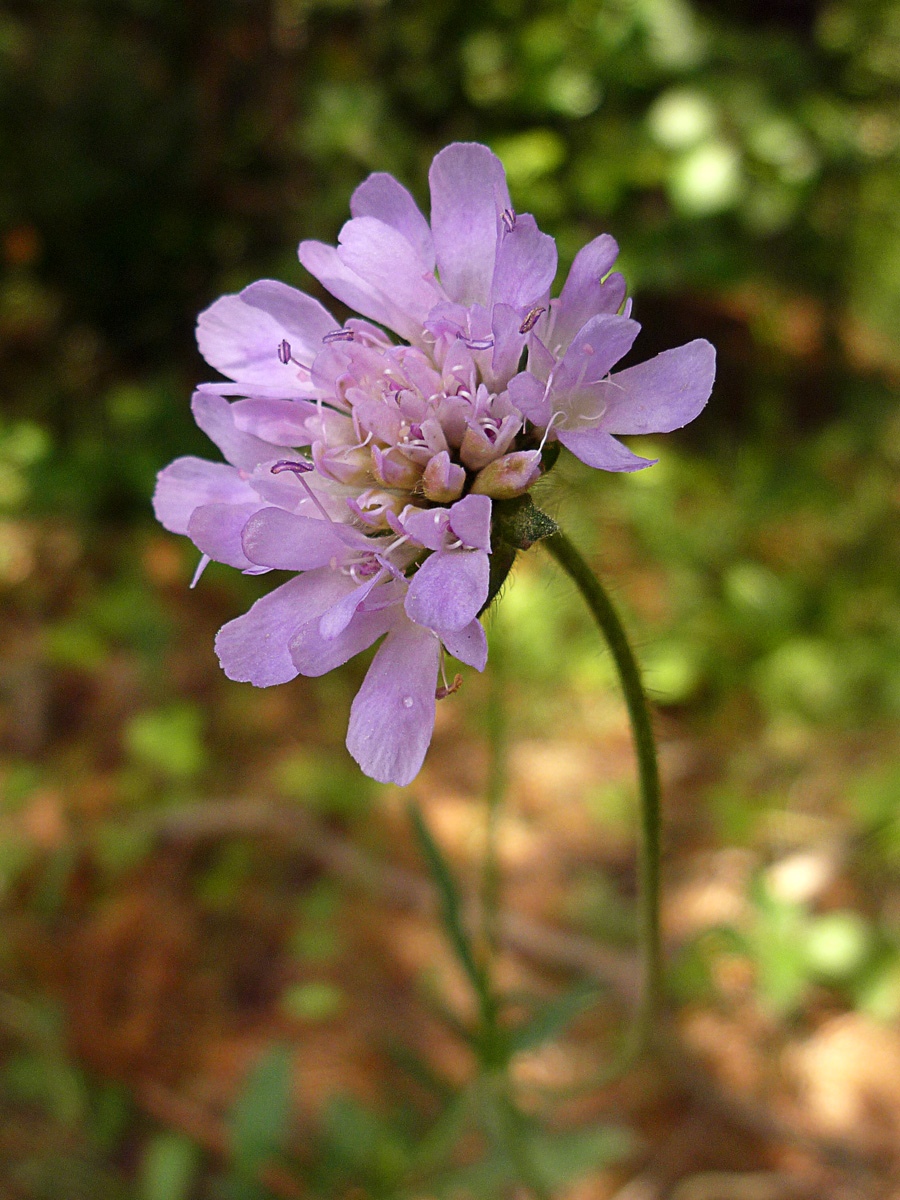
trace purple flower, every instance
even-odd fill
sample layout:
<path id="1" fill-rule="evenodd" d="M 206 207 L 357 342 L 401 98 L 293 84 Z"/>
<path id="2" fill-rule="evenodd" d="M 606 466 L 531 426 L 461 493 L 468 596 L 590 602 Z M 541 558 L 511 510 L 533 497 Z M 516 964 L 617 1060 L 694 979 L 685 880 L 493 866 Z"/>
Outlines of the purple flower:
<path id="1" fill-rule="evenodd" d="M 263 687 L 329 671 L 383 638 L 351 710 L 347 746 L 364 771 L 378 780 L 406 784 L 418 774 L 432 734 L 435 708 L 445 652 L 481 671 L 488 653 L 479 615 L 491 596 L 492 516 L 527 492 L 553 461 L 546 448 L 557 440 L 588 465 L 619 472 L 651 465 L 617 441 L 617 435 L 670 431 L 694 419 L 707 401 L 714 377 L 714 350 L 698 340 L 612 374 L 638 334 L 621 275 L 612 271 L 618 247 L 604 234 L 580 251 L 558 299 L 549 299 L 558 261 L 554 241 L 512 208 L 501 162 L 481 144 L 451 144 L 431 164 L 431 224 L 405 189 L 388 174 L 373 174 L 355 191 L 338 246 L 301 242 L 299 260 L 332 295 L 362 315 L 340 326 L 316 300 L 280 282 L 264 280 L 218 300 L 198 318 L 200 352 L 227 380 L 200 386 L 193 399 L 194 417 L 228 461 L 180 458 L 160 472 L 153 505 L 165 528 L 189 536 L 202 554 L 195 582 L 210 559 L 253 573 L 278 570 L 296 573 L 219 631 L 215 650 L 228 677 Z"/>

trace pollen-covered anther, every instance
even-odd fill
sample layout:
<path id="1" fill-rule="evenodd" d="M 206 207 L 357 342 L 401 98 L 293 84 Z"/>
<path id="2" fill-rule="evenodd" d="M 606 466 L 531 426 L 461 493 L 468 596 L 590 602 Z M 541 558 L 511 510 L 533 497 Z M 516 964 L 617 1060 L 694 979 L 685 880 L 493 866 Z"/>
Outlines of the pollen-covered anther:
<path id="1" fill-rule="evenodd" d="M 466 473 L 462 466 L 452 462 L 447 451 L 442 451 L 431 458 L 426 467 L 422 479 L 423 490 L 427 499 L 440 504 L 450 503 L 460 498 L 465 485 Z"/>
<path id="2" fill-rule="evenodd" d="M 495 499 L 511 499 L 526 493 L 539 478 L 541 473 L 541 453 L 536 450 L 514 452 L 499 458 L 490 463 L 479 472 L 471 489 L 472 494 L 489 496 Z"/>
<path id="3" fill-rule="evenodd" d="M 306 459 L 300 459 L 296 460 L 280 460 L 274 463 L 270 468 L 270 474 L 277 475 L 286 471 L 293 473 L 299 476 L 316 470 L 314 463 Z"/>
<path id="4" fill-rule="evenodd" d="M 519 328 L 519 333 L 524 335 L 528 333 L 533 329 L 541 315 L 546 311 L 545 307 L 538 307 L 534 308 L 529 312 Z"/>
<path id="5" fill-rule="evenodd" d="M 446 685 L 440 686 L 436 689 L 435 696 L 436 700 L 441 700 L 457 692 L 461 688 L 463 680 L 461 674 L 457 673 L 454 678 L 452 685 Z"/>
<path id="6" fill-rule="evenodd" d="M 324 335 L 322 339 L 323 343 L 327 345 L 337 342 L 345 341 L 349 342 L 354 340 L 354 332 L 349 329 L 340 328 L 330 332 Z"/>

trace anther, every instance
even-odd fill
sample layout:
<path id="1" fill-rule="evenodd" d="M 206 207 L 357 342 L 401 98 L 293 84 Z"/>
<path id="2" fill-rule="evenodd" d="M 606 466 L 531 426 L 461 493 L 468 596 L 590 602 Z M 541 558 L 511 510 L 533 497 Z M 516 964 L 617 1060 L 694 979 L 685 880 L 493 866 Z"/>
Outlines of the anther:
<path id="1" fill-rule="evenodd" d="M 435 698 L 439 700 L 443 699 L 456 692 L 461 688 L 463 680 L 461 674 L 457 673 L 454 679 L 453 684 L 448 686 L 445 681 L 444 686 L 436 688 Z"/>
<path id="2" fill-rule="evenodd" d="M 529 312 L 519 329 L 519 334 L 526 334 L 532 330 L 536 324 L 540 316 L 546 311 L 545 307 L 536 307 Z"/>
<path id="3" fill-rule="evenodd" d="M 516 224 L 516 214 L 514 210 L 510 208 L 507 208 L 501 214 L 501 219 L 507 232 L 512 232 Z"/>
<path id="4" fill-rule="evenodd" d="M 269 472 L 276 475 L 285 471 L 289 471 L 299 476 L 314 471 L 314 464 L 306 460 L 280 460 L 272 465 Z"/>
<path id="5" fill-rule="evenodd" d="M 296 359 L 292 353 L 292 348 L 290 344 L 287 340 L 282 340 L 277 349 L 277 355 L 280 362 L 286 366 L 292 364 L 310 374 L 310 367 Z"/>
<path id="6" fill-rule="evenodd" d="M 462 337 L 463 342 L 469 349 L 477 351 L 492 349 L 494 345 L 494 338 L 490 337 L 483 339 L 475 339 Z"/>
<path id="7" fill-rule="evenodd" d="M 354 334 L 352 330 L 346 329 L 337 329 L 324 335 L 322 339 L 323 343 L 328 344 L 341 341 L 350 341 L 354 340 Z"/>

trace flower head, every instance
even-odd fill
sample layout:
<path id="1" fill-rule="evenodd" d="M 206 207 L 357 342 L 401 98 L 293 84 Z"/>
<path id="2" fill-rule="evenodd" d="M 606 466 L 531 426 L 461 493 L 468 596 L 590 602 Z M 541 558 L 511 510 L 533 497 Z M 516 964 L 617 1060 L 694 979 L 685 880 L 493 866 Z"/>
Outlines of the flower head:
<path id="1" fill-rule="evenodd" d="M 160 472 L 153 505 L 164 527 L 189 536 L 203 555 L 198 572 L 212 559 L 254 574 L 274 569 L 297 573 L 219 631 L 215 648 L 227 676 L 263 687 L 329 671 L 383 638 L 351 710 L 347 746 L 365 772 L 378 780 L 408 784 L 422 765 L 434 724 L 436 696 L 456 689 L 438 682 L 444 651 L 481 671 L 488 651 L 479 616 L 496 587 L 490 566 L 503 505 L 517 504 L 555 459 L 558 441 L 588 465 L 621 472 L 651 465 L 618 442 L 617 435 L 672 431 L 693 419 L 706 403 L 714 378 L 714 350 L 698 340 L 615 374 L 611 370 L 630 348 L 640 327 L 631 317 L 613 238 L 602 234 L 579 253 L 558 299 L 549 299 L 557 264 L 556 243 L 512 207 L 501 162 L 481 144 L 451 144 L 432 163 L 430 225 L 404 187 L 387 174 L 374 174 L 357 188 L 337 248 L 309 240 L 300 244 L 299 260 L 333 296 L 360 314 L 341 326 L 316 300 L 280 282 L 264 280 L 218 300 L 198 318 L 200 352 L 228 381 L 202 385 L 192 398 L 195 418 L 228 462 L 180 458 Z"/>

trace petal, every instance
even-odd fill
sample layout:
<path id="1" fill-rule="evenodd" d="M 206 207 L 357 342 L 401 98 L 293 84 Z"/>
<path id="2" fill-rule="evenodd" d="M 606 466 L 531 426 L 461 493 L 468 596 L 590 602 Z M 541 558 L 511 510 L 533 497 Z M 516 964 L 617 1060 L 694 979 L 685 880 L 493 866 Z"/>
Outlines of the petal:
<path id="1" fill-rule="evenodd" d="M 342 261 L 335 248 L 316 241 L 305 241 L 300 243 L 298 254 L 301 264 L 334 296 L 353 310 L 393 330 L 409 341 L 420 339 L 421 328 L 391 302 L 381 291 L 362 279 Z"/>
<path id="2" fill-rule="evenodd" d="M 278 353 L 282 342 L 287 341 L 293 357 L 309 366 L 322 335 L 318 330 L 334 328 L 335 322 L 315 300 L 279 282 L 265 280 L 252 285 L 239 294 L 223 296 L 199 315 L 196 334 L 200 352 L 209 364 L 230 378 L 247 384 L 278 385 L 287 396 L 300 389 L 308 379 L 308 372 L 299 370 L 295 363 L 282 361 Z"/>
<path id="3" fill-rule="evenodd" d="M 439 550 L 443 544 L 446 531 L 449 524 L 449 514 L 445 508 L 419 509 L 409 507 L 403 511 L 400 522 L 404 530 L 419 544 L 434 551 Z"/>
<path id="4" fill-rule="evenodd" d="M 481 372 L 490 389 L 496 392 L 503 391 L 511 377 L 515 375 L 526 341 L 526 335 L 519 333 L 522 322 L 521 314 L 508 304 L 495 303 L 492 312 L 492 326 L 491 331 L 494 341 L 494 345 L 489 372 Z"/>
<path id="5" fill-rule="evenodd" d="M 469 495 L 453 504 L 449 510 L 450 516 L 449 522 L 450 528 L 467 547 L 490 552 L 491 501 L 488 496 Z"/>
<path id="6" fill-rule="evenodd" d="M 323 639 L 330 642 L 341 637 L 360 609 L 366 599 L 386 572 L 382 572 L 362 584 L 357 584 L 351 577 L 343 576 L 350 579 L 352 586 L 351 590 L 347 591 L 320 616 L 318 623 L 318 632 Z"/>
<path id="7" fill-rule="evenodd" d="M 353 217 L 373 217 L 396 230 L 414 247 L 424 271 L 434 272 L 435 258 L 433 239 L 428 223 L 409 192 L 391 175 L 379 172 L 371 175 L 358 187 L 351 198 L 350 206 Z"/>
<path id="8" fill-rule="evenodd" d="M 705 406 L 711 392 L 715 375 L 715 349 L 708 341 L 698 339 L 685 345 L 661 353 L 648 361 L 615 374 L 604 389 L 606 409 L 600 423 L 603 429 L 616 434 L 636 434 L 671 431 L 680 428 L 695 418 Z"/>
<path id="9" fill-rule="evenodd" d="M 333 557 L 344 558 L 348 548 L 324 519 L 295 514 L 276 507 L 265 507 L 249 518 L 243 531 L 242 546 L 247 558 L 253 563 L 281 570 L 302 571 L 327 566 Z"/>
<path id="10" fill-rule="evenodd" d="M 249 559 L 243 551 L 241 535 L 247 522 L 259 508 L 262 501 L 257 497 L 255 502 L 241 505 L 223 504 L 208 504 L 194 510 L 188 526 L 188 535 L 200 551 L 211 559 L 243 570 L 252 569 L 257 565 Z"/>
<path id="11" fill-rule="evenodd" d="M 440 637 L 447 651 L 458 660 L 482 672 L 486 664 L 488 648 L 485 632 L 479 620 L 474 618 L 468 625 L 457 631 L 441 630 Z"/>
<path id="12" fill-rule="evenodd" d="M 173 533 L 187 534 L 189 520 L 194 510 L 200 506 L 213 503 L 234 504 L 248 503 L 256 499 L 256 493 L 241 477 L 236 468 L 228 464 L 212 462 L 191 456 L 185 456 L 174 461 L 158 473 L 153 505 L 156 517 L 165 528 Z"/>
<path id="13" fill-rule="evenodd" d="M 289 653 L 289 644 L 300 626 L 308 620 L 313 619 L 338 598 L 349 582 L 346 577 L 326 567 L 296 577 L 257 601 L 247 613 L 223 626 L 216 637 L 215 648 L 224 672 L 230 679 L 265 687 L 289 681 L 299 673 Z"/>
<path id="14" fill-rule="evenodd" d="M 431 222 L 441 283 L 450 299 L 464 305 L 475 303 L 488 304 L 494 270 L 500 214 L 511 206 L 502 163 L 486 146 L 472 143 L 454 143 L 443 150 L 434 158 L 429 174 L 431 194 Z"/>
<path id="15" fill-rule="evenodd" d="M 618 254 L 618 246 L 610 235 L 604 233 L 581 249 L 576 256 L 559 298 L 554 304 L 554 316 L 552 338 L 554 345 L 564 350 L 578 331 L 593 317 L 600 313 L 616 313 L 624 296 L 624 279 L 618 274 L 612 287 L 601 281 L 610 271 Z"/>
<path id="16" fill-rule="evenodd" d="M 378 291 L 390 297 L 391 303 L 420 327 L 431 309 L 444 299 L 435 277 L 424 269 L 415 250 L 403 235 L 389 225 L 372 217 L 360 217 L 347 222 L 340 231 L 338 256 L 345 266 Z"/>
<path id="17" fill-rule="evenodd" d="M 488 554 L 480 550 L 452 550 L 438 552 L 427 558 L 410 580 L 405 605 L 406 614 L 418 624 L 440 632 L 460 630 L 470 623 L 481 609 L 487 597 L 489 584 Z"/>
<path id="18" fill-rule="evenodd" d="M 324 638 L 320 631 L 320 618 L 305 622 L 297 631 L 290 644 L 290 652 L 294 663 L 300 673 L 307 676 L 320 676 L 334 669 L 369 647 L 390 628 L 397 618 L 392 608 L 384 608 L 374 611 L 357 611 L 343 630 L 334 638 Z"/>
<path id="19" fill-rule="evenodd" d="M 633 471 L 653 465 L 657 460 L 651 460 L 635 455 L 608 433 L 596 428 L 588 428 L 581 430 L 557 430 L 559 439 L 576 457 L 589 466 L 610 471 Z"/>
<path id="20" fill-rule="evenodd" d="M 295 288 L 276 280 L 261 280 L 248 286 L 240 293 L 240 297 L 246 304 L 267 314 L 279 325 L 292 348 L 293 356 L 302 361 L 310 361 L 321 348 L 322 338 L 336 327 L 336 320 L 318 301 Z"/>
<path id="21" fill-rule="evenodd" d="M 510 379 L 508 386 L 508 393 L 511 401 L 518 411 L 539 428 L 545 428 L 551 417 L 551 405 L 547 386 L 528 372 L 523 372 Z"/>
<path id="22" fill-rule="evenodd" d="M 435 697 L 441 644 L 433 633 L 403 620 L 395 627 L 378 650 L 352 706 L 346 747 L 365 773 L 378 781 L 403 786 L 411 782 L 419 772 L 432 736 L 435 716 Z"/>
<path id="23" fill-rule="evenodd" d="M 533 216 L 526 214 L 517 216 L 513 229 L 501 229 L 492 284 L 492 303 L 506 303 L 517 309 L 530 308 L 547 295 L 555 277 L 557 266 L 557 251 L 554 239 L 539 230 Z"/>
<path id="24" fill-rule="evenodd" d="M 307 426 L 310 418 L 318 418 L 318 409 L 312 402 L 300 400 L 252 398 L 237 401 L 231 406 L 235 428 L 277 445 L 288 447 L 309 445 L 312 435 Z"/>
<path id="25" fill-rule="evenodd" d="M 288 394 L 299 398 L 313 397 L 315 392 L 313 385 L 306 382 L 305 377 L 298 380 L 296 388 L 287 387 L 283 384 L 270 384 L 218 381 L 198 384 L 197 390 L 203 393 L 226 397 L 231 396 L 278 399 L 283 400 Z"/>
<path id="26" fill-rule="evenodd" d="M 192 398 L 191 406 L 194 417 L 198 425 L 219 448 L 227 460 L 235 466 L 249 471 L 262 462 L 284 457 L 285 447 L 264 441 L 250 434 L 239 431 L 236 427 L 230 403 L 222 397 L 207 392 L 195 391 Z"/>
<path id="27" fill-rule="evenodd" d="M 556 397 L 564 397 L 567 391 L 575 391 L 604 379 L 611 369 L 630 349 L 640 329 L 640 324 L 623 316 L 598 315 L 590 319 L 576 334 L 555 374 L 551 391 L 556 405 Z"/>

